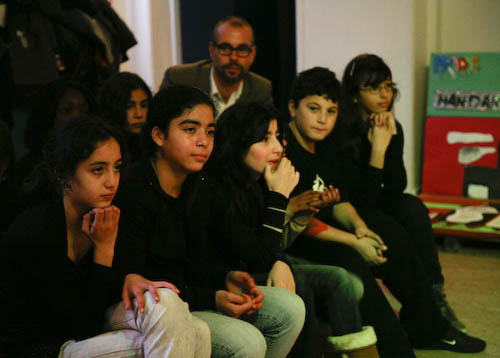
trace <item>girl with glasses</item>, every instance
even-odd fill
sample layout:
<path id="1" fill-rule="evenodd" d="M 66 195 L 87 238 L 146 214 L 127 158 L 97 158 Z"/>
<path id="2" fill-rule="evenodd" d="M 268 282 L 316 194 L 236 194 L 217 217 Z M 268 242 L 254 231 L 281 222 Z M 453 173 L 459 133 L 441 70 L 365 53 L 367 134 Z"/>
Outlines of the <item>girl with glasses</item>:
<path id="1" fill-rule="evenodd" d="M 436 298 L 443 315 L 457 329 L 466 332 L 464 324 L 458 319 L 446 300 L 443 291 L 444 280 L 434 240 L 431 222 L 426 208 L 417 197 L 404 193 L 407 185 L 407 176 L 403 160 L 404 135 L 402 125 L 396 120 L 392 110 L 394 102 L 399 93 L 392 80 L 391 70 L 381 58 L 372 54 L 364 54 L 356 57 L 346 67 L 343 78 L 342 85 L 344 99 L 341 109 L 341 122 L 344 156 L 343 169 L 354 206 L 376 208 L 391 216 L 403 226 L 411 239 L 431 281 Z"/>

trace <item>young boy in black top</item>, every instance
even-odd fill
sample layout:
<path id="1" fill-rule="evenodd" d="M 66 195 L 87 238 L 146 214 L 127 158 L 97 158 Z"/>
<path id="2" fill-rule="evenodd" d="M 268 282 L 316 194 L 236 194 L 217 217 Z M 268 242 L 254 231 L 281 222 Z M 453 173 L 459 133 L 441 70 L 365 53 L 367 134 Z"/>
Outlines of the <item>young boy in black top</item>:
<path id="1" fill-rule="evenodd" d="M 402 332 L 367 267 L 372 266 L 371 272 L 382 280 L 403 305 L 400 314 L 400 320 L 412 345 L 419 348 L 444 349 L 462 352 L 478 352 L 484 349 L 486 342 L 466 335 L 453 328 L 441 315 L 435 300 L 429 280 L 405 230 L 389 216 L 372 209 L 356 210 L 349 202 L 348 194 L 342 182 L 342 174 L 338 169 L 338 153 L 331 134 L 337 120 L 340 85 L 334 74 L 326 68 L 317 67 L 298 74 L 291 92 L 289 107 L 290 116 L 287 155 L 301 175 L 300 181 L 295 190 L 296 195 L 312 189 L 321 193 L 326 186 L 333 185 L 339 189 L 341 202 L 323 208 L 307 207 L 311 218 L 307 228 L 290 249 L 290 253 L 316 261 L 345 267 L 360 276 L 365 286 L 365 295 L 361 305 L 362 317 L 375 328 L 379 341 L 379 349 L 382 355 L 386 352 L 399 352 L 398 356 L 411 356 L 413 353 L 404 332 Z M 377 305 L 368 308 L 368 303 Z"/>

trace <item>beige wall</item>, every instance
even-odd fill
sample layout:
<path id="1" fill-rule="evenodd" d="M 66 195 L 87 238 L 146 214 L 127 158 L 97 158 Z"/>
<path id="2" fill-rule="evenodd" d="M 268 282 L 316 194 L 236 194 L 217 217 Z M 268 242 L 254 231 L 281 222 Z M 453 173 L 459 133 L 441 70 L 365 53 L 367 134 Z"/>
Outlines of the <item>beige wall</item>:
<path id="1" fill-rule="evenodd" d="M 437 52 L 500 52 L 500 0 L 419 0 L 414 12 L 414 87 L 414 131 L 415 141 L 413 146 L 415 171 L 413 175 L 418 183 L 420 179 L 422 142 L 424 130 L 427 78 L 430 59 L 431 54 Z"/>

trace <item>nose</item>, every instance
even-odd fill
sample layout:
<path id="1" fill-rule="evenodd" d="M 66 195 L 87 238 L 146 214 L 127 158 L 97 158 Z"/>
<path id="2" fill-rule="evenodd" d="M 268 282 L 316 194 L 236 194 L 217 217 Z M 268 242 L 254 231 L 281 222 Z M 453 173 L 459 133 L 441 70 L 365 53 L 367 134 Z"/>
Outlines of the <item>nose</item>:
<path id="1" fill-rule="evenodd" d="M 135 106 L 135 117 L 141 118 L 145 115 L 144 114 L 145 109 L 140 105 L 142 104 L 138 103 Z"/>
<path id="2" fill-rule="evenodd" d="M 272 149 L 274 153 L 278 153 L 281 157 L 281 155 L 283 152 L 283 147 L 278 139 L 279 138 L 274 138 L 272 142 Z"/>
<path id="3" fill-rule="evenodd" d="M 204 131 L 200 131 L 199 135 L 197 137 L 197 146 L 203 147 L 207 147 L 209 144 L 213 139 L 213 137 Z"/>
<path id="4" fill-rule="evenodd" d="M 379 93 L 380 97 L 385 98 L 387 98 L 389 91 L 389 89 L 387 88 L 382 87 L 379 89 Z"/>
<path id="5" fill-rule="evenodd" d="M 120 177 L 120 172 L 114 170 L 114 168 L 108 171 L 105 180 L 104 184 L 106 188 L 115 191 L 118 185 Z"/>
<path id="6" fill-rule="evenodd" d="M 318 114 L 318 122 L 322 124 L 326 123 L 327 122 L 327 118 L 328 114 L 327 111 L 322 111 L 322 112 Z"/>
<path id="7" fill-rule="evenodd" d="M 232 49 L 232 51 L 230 57 L 232 60 L 236 60 L 238 57 L 236 51 L 236 49 Z"/>

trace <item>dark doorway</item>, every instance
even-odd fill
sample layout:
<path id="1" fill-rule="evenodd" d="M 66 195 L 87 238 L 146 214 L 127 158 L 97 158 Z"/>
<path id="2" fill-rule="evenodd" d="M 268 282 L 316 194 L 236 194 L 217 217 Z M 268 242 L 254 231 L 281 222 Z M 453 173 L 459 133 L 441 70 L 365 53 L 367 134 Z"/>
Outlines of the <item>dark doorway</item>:
<path id="1" fill-rule="evenodd" d="M 257 51 L 257 55 L 251 70 L 271 80 L 273 84 L 273 96 L 276 107 L 286 114 L 288 95 L 292 81 L 296 73 L 296 41 L 295 18 L 295 0 L 279 0 L 275 1 L 263 0 L 244 1 L 240 0 L 215 0 L 211 1 L 193 0 L 182 0 L 180 4 L 181 30 L 183 63 L 191 63 L 202 59 L 209 58 L 208 45 L 212 30 L 217 21 L 226 16 L 231 15 L 241 16 L 251 23 L 255 32 Z"/>

